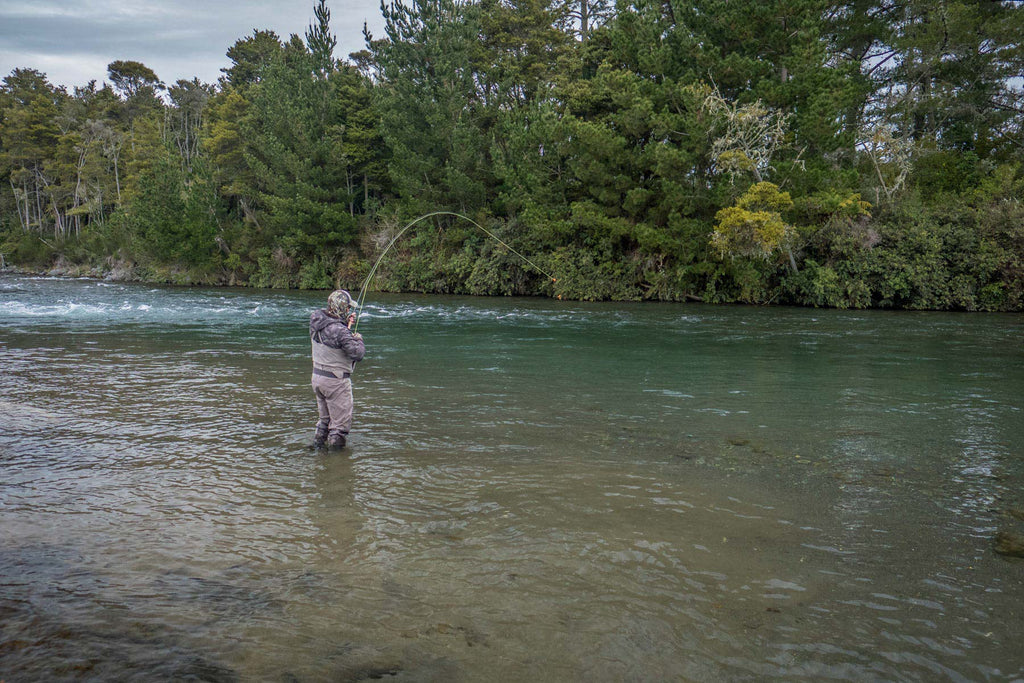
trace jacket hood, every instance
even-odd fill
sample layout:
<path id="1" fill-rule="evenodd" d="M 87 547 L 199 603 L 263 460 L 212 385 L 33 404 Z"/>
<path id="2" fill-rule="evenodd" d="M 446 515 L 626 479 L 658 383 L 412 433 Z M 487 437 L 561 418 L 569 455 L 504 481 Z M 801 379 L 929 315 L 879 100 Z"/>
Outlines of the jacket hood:
<path id="1" fill-rule="evenodd" d="M 310 325 L 312 332 L 320 332 L 330 325 L 336 323 L 342 323 L 341 319 L 330 315 L 324 309 L 320 309 L 313 312 L 311 316 Z"/>

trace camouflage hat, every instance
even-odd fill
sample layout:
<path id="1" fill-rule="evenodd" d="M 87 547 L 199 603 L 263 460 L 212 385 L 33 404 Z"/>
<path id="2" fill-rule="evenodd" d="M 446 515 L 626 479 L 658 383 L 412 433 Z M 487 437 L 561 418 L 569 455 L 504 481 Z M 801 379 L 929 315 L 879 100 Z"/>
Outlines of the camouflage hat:
<path id="1" fill-rule="evenodd" d="M 327 312 L 331 315 L 339 317 L 348 313 L 355 303 L 352 297 L 346 290 L 336 290 L 329 295 L 328 300 Z"/>

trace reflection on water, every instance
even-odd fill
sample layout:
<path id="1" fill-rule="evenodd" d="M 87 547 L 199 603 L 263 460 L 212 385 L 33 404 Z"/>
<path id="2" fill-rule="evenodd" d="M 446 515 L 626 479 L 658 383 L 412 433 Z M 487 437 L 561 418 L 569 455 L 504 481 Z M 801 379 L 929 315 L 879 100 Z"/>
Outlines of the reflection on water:
<path id="1" fill-rule="evenodd" d="M 7 276 L 0 289 L 0 679 L 385 680 L 1011 680 L 1024 676 L 1023 561 L 995 556 L 990 547 L 995 532 L 1019 523 L 1004 512 L 1023 507 L 1024 372 L 1021 317 L 636 305 L 374 296 L 361 324 L 370 349 L 356 376 L 357 424 L 348 451 L 326 454 L 309 449 L 315 411 L 309 386 L 305 318 L 323 296 L 238 290 L 171 289 Z"/>

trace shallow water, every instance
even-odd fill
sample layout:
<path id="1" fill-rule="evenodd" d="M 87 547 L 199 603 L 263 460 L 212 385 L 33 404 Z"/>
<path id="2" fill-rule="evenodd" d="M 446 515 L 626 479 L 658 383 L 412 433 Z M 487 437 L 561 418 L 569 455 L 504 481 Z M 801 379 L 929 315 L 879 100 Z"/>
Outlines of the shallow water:
<path id="1" fill-rule="evenodd" d="M 543 680 L 1013 680 L 1024 677 L 1024 562 L 995 555 L 991 539 L 1000 528 L 1024 530 L 1006 511 L 1024 507 L 1024 316 L 858 312 L 371 295 L 360 325 L 369 350 L 354 379 L 357 413 L 350 448 L 340 453 L 314 452 L 306 320 L 324 294 L 164 288 L 0 275 L 0 680 Z"/>

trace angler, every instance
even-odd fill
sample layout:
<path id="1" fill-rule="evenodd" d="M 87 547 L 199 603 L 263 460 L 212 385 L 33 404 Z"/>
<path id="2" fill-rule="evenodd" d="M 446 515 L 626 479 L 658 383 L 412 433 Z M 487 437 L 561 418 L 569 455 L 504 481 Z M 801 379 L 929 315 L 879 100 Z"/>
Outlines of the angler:
<path id="1" fill-rule="evenodd" d="M 363 359 L 365 351 L 362 335 L 350 329 L 357 318 L 353 309 L 354 300 L 346 290 L 336 290 L 329 295 L 327 307 L 313 312 L 310 319 L 310 331 L 313 367 L 311 383 L 317 402 L 319 418 L 316 427 L 314 440 L 316 447 L 343 448 L 352 424 L 353 402 L 351 378 L 355 363 Z"/>

